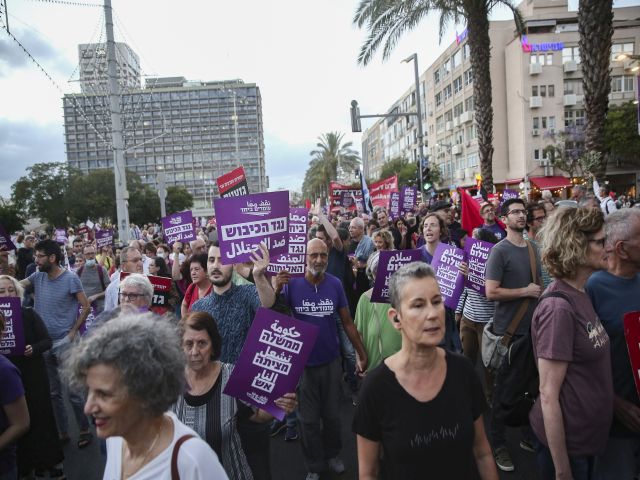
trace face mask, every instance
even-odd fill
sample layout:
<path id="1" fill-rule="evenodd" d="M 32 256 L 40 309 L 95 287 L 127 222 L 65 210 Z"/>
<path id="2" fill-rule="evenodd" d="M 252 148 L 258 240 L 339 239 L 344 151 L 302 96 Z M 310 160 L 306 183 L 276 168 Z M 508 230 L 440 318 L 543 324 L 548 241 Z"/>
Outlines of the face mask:
<path id="1" fill-rule="evenodd" d="M 96 260 L 94 259 L 88 259 L 85 261 L 85 265 L 88 267 L 92 267 L 96 264 Z"/>
<path id="2" fill-rule="evenodd" d="M 165 257 L 165 256 L 164 252 L 158 252 L 157 255 L 157 257 L 164 259 Z"/>

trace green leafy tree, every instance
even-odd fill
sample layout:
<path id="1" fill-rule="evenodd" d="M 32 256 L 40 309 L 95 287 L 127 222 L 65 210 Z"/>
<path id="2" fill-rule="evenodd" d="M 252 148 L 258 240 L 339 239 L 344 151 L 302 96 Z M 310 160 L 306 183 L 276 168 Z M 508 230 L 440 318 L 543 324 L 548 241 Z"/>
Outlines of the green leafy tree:
<path id="1" fill-rule="evenodd" d="M 610 160 L 619 165 L 626 165 L 638 168 L 640 165 L 640 135 L 638 135 L 637 122 L 637 106 L 632 102 L 628 102 L 624 104 L 610 107 L 606 118 L 604 136 L 606 149 L 610 152 Z"/>
<path id="2" fill-rule="evenodd" d="M 167 187 L 166 208 L 167 213 L 177 212 L 189 209 L 193 206 L 193 196 L 182 186 L 171 186 Z M 159 198 L 156 191 L 156 197 L 159 203 Z"/>
<path id="3" fill-rule="evenodd" d="M 580 0 L 578 12 L 579 45 L 583 79 L 585 119 L 585 146 L 587 151 L 600 153 L 600 163 L 596 167 L 594 173 L 598 178 L 603 178 L 606 169 L 607 155 L 605 140 L 605 125 L 609 103 L 610 81 L 610 59 L 613 30 L 613 0 Z"/>
<path id="4" fill-rule="evenodd" d="M 493 145 L 493 121 L 492 92 L 490 72 L 490 58 L 489 15 L 496 6 L 506 6 L 513 14 L 517 31 L 522 33 L 524 25 L 522 17 L 512 0 L 361 0 L 357 8 L 353 22 L 360 28 L 366 28 L 368 35 L 359 53 L 358 63 L 367 65 L 383 42 L 383 58 L 387 60 L 400 38 L 408 31 L 416 28 L 420 21 L 432 13 L 439 13 L 439 31 L 441 39 L 447 24 L 466 21 L 470 59 L 474 80 L 475 118 L 480 158 L 480 166 L 484 185 L 488 192 L 493 190 L 492 158 L 494 150 Z"/>
<path id="5" fill-rule="evenodd" d="M 65 163 L 39 163 L 27 168 L 27 175 L 19 178 L 12 186 L 12 201 L 27 217 L 37 217 L 44 223 L 59 227 L 67 227 L 69 223 L 69 197 L 68 193 L 74 180 L 81 173 Z"/>
<path id="6" fill-rule="evenodd" d="M 312 158 L 306 172 L 302 187 L 303 193 L 307 198 L 323 197 L 328 195 L 329 189 L 329 183 L 336 180 L 339 172 L 349 175 L 354 173 L 359 166 L 360 162 L 360 158 L 357 152 L 352 149 L 352 142 L 342 143 L 345 134 L 337 132 L 329 132 L 318 137 L 317 149 L 310 152 Z"/>
<path id="7" fill-rule="evenodd" d="M 83 175 L 78 175 L 73 178 L 70 185 L 70 191 L 68 192 L 70 209 L 69 210 L 71 222 L 77 224 L 90 219 L 96 220 L 101 219 L 109 220 L 114 224 L 116 216 L 115 195 L 115 184 L 113 171 L 108 169 L 95 170 Z"/>
<path id="8" fill-rule="evenodd" d="M 4 203 L 0 203 L 0 223 L 5 229 L 9 233 L 15 232 L 23 229 L 24 225 L 26 221 L 21 211 L 17 206 Z"/>
<path id="9" fill-rule="evenodd" d="M 390 177 L 394 175 L 398 175 L 398 184 L 401 186 L 418 186 L 418 178 L 417 163 L 410 161 L 403 157 L 397 157 L 390 160 L 383 165 L 378 180 L 382 180 Z M 441 179 L 440 169 L 432 169 L 430 172 L 430 183 L 439 183 Z"/>

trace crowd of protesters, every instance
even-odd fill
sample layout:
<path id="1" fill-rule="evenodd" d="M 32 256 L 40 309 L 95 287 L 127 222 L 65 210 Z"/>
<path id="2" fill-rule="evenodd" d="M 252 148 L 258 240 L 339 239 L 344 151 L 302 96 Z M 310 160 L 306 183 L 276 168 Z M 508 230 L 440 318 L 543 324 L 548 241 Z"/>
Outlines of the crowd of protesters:
<path id="1" fill-rule="evenodd" d="M 309 480 L 319 479 L 324 472 L 343 473 L 341 397 L 347 391 L 354 406 L 352 430 L 357 439 L 359 479 L 412 478 L 498 479 L 498 471 L 516 470 L 506 440 L 507 427 L 520 427 L 520 447 L 536 456 L 539 479 L 636 479 L 640 471 L 640 403 L 624 335 L 624 313 L 640 311 L 640 210 L 624 197 L 614 201 L 605 187 L 595 184 L 593 192 L 574 186 L 574 200 L 557 202 L 545 191 L 540 201 L 478 199 L 478 225 L 469 231 L 462 227 L 460 209 L 448 198 L 434 199 L 392 219 L 388 210 L 377 208 L 369 214 L 312 208 L 309 214 L 305 277 L 293 278 L 285 270 L 270 278 L 264 274 L 271 257 L 263 244 L 246 264 L 223 265 L 215 225 L 199 228 L 195 241 L 166 243 L 159 225 L 131 226 L 129 242 L 97 248 L 92 234 L 69 230 L 63 243 L 42 233 L 18 232 L 12 236 L 17 250 L 0 252 L 0 297 L 20 297 L 26 347 L 23 355 L 0 358 L 0 480 L 43 476 L 64 480 L 64 448 L 83 448 L 99 440 L 106 455 L 105 478 L 175 478 L 174 469 L 183 478 L 270 479 L 269 438 L 284 433 L 286 441 L 299 441 Z M 284 421 L 222 393 L 259 307 L 272 308 L 319 327 L 318 338 L 297 387 L 275 402 L 287 413 Z M 431 263 L 441 243 L 463 248 L 469 237 L 493 244 L 485 271 L 485 294 L 465 287 L 455 309 L 446 307 Z M 417 249 L 421 259 L 394 272 L 389 283 L 390 304 L 371 301 L 381 251 Z M 487 360 L 486 331 L 510 348 L 505 358 Z M 154 288 L 147 275 L 166 278 L 172 285 L 161 308 L 154 301 Z M 331 306 L 322 316 L 307 314 L 301 304 L 319 299 Z M 63 396 L 67 395 L 79 434 L 72 440 Z"/>

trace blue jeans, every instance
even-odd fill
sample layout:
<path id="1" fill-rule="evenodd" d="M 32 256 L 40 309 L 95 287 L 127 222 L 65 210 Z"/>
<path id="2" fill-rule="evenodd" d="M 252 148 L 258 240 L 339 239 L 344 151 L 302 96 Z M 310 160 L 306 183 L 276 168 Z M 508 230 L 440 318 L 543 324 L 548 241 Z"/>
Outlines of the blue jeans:
<path id="1" fill-rule="evenodd" d="M 62 435 L 68 435 L 69 431 L 68 419 L 64 403 L 63 394 L 63 387 L 60 377 L 61 359 L 63 359 L 71 345 L 66 336 L 65 339 L 55 342 L 53 347 L 49 350 L 43 353 L 50 384 L 52 402 L 59 434 Z M 89 425 L 88 420 L 84 412 L 84 399 L 75 392 L 69 391 L 68 396 L 80 431 L 85 431 L 89 430 Z"/>
<path id="2" fill-rule="evenodd" d="M 573 480 L 595 480 L 595 456 L 569 456 L 569 462 Z M 555 469 L 550 450 L 540 442 L 536 440 L 535 450 L 540 480 L 556 480 Z M 622 477 L 609 477 L 613 478 L 622 480 Z"/>
<path id="3" fill-rule="evenodd" d="M 609 437 L 606 446 L 605 452 L 596 457 L 595 476 L 595 480 L 607 480 L 611 479 L 622 480 L 633 480 L 640 472 L 640 438 L 636 437 Z"/>

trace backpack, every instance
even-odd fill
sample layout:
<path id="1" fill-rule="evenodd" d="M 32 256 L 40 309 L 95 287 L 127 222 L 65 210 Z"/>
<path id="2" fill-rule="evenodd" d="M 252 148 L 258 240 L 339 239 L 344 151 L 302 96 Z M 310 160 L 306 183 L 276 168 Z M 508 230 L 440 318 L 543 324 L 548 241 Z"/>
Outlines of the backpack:
<path id="1" fill-rule="evenodd" d="M 498 404 L 505 424 L 512 427 L 517 427 L 529 424 L 528 415 L 539 394 L 539 377 L 536 360 L 533 349 L 531 333 L 529 333 L 513 341 L 505 360 L 497 373 L 496 380 L 499 379 L 501 387 L 498 391 L 498 398 L 494 395 L 493 403 Z M 544 294 L 539 298 L 538 305 L 546 298 L 552 297 L 565 299 L 575 309 L 569 295 L 559 291 L 553 291 Z"/>
<path id="2" fill-rule="evenodd" d="M 106 288 L 104 280 L 104 273 L 103 268 L 101 265 L 97 265 L 98 275 L 103 292 L 104 290 L 105 292 Z M 84 268 L 84 264 L 83 266 L 79 268 L 76 272 L 78 278 L 81 278 L 82 273 Z"/>

